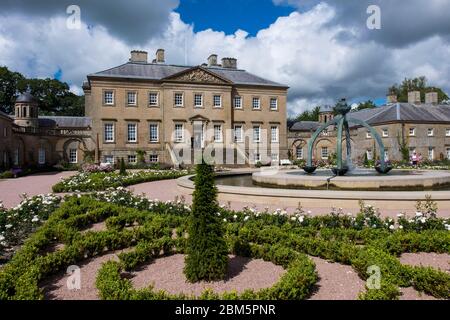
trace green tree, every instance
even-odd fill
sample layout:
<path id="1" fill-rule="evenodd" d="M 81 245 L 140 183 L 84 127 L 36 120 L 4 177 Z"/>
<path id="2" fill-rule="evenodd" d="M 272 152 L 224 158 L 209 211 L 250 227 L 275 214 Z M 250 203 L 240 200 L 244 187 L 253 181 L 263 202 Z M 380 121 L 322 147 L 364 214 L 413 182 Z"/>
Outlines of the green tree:
<path id="1" fill-rule="evenodd" d="M 136 152 L 137 156 L 137 160 L 138 164 L 143 165 L 141 164 L 145 164 L 145 158 L 146 152 L 143 150 L 137 150 Z"/>
<path id="2" fill-rule="evenodd" d="M 358 105 L 358 107 L 353 110 L 354 112 L 366 109 L 371 109 L 376 108 L 376 106 L 374 102 L 370 100 L 365 101 L 367 102 L 363 102 Z"/>
<path id="3" fill-rule="evenodd" d="M 189 282 L 196 282 L 204 280 L 208 281 L 219 280 L 224 278 L 227 272 L 228 262 L 228 251 L 226 243 L 224 239 L 224 230 L 221 218 L 218 216 L 219 208 L 217 200 L 217 188 L 214 182 L 214 170 L 213 166 L 203 163 L 196 166 L 195 189 L 193 196 L 193 200 L 192 211 L 189 218 L 188 225 L 187 255 L 185 261 L 185 265 L 184 272 Z"/>
<path id="4" fill-rule="evenodd" d="M 125 162 L 123 158 L 122 157 L 120 161 L 120 165 L 119 174 L 122 176 L 126 176 L 127 174 L 126 169 Z"/>
<path id="5" fill-rule="evenodd" d="M 18 88 L 20 87 L 25 87 L 24 81 L 25 79 L 21 73 L 9 71 L 7 67 L 0 67 L 0 110 L 8 114 L 12 113 L 14 109 L 14 105 Z"/>
<path id="6" fill-rule="evenodd" d="M 427 81 L 426 77 L 422 76 L 420 77 L 411 79 L 405 78 L 402 83 L 403 84 L 398 85 L 396 84 L 389 88 L 389 93 L 397 95 L 398 102 L 408 102 L 408 92 L 413 91 L 420 91 L 421 97 L 422 102 L 425 102 L 425 94 L 429 92 L 438 92 L 438 102 L 441 103 L 449 99 L 448 95 L 440 88 L 429 86 L 427 85 Z"/>
<path id="7" fill-rule="evenodd" d="M 302 113 L 295 118 L 295 121 L 319 121 L 320 107 L 321 106 L 318 106 L 311 110 L 307 110 Z"/>
<path id="8" fill-rule="evenodd" d="M 71 92 L 68 84 L 55 79 L 28 79 L 18 72 L 12 72 L 6 67 L 0 67 L 0 111 L 10 114 L 13 113 L 15 101 L 18 95 L 30 88 L 31 92 L 39 101 L 39 111 L 41 115 L 70 116 L 84 116 L 84 96 L 78 96 Z"/>

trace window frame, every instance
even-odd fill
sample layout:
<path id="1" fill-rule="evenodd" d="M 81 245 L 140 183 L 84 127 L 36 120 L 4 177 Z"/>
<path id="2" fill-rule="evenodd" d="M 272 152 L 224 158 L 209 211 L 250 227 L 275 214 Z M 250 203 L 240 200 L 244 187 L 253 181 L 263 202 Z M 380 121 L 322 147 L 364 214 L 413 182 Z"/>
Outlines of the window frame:
<path id="1" fill-rule="evenodd" d="M 129 107 L 137 107 L 138 105 L 138 92 L 136 91 L 135 91 L 130 90 L 126 91 L 126 106 Z M 134 103 L 130 103 L 130 94 L 134 95 Z"/>
<path id="2" fill-rule="evenodd" d="M 215 108 L 219 109 L 223 107 L 223 99 L 221 94 L 213 94 L 213 108 Z M 216 100 L 217 96 L 219 99 L 219 105 L 216 105 Z"/>
<path id="3" fill-rule="evenodd" d="M 127 140 L 127 144 L 134 144 L 138 143 L 138 123 L 134 122 L 128 122 L 126 127 L 127 129 L 127 136 L 126 134 Z M 134 132 L 135 138 L 136 139 L 132 140 L 130 138 L 130 130 L 131 126 L 134 126 L 135 130 Z"/>
<path id="4" fill-rule="evenodd" d="M 213 125 L 214 135 L 214 142 L 217 143 L 222 143 L 224 142 L 223 135 L 223 125 L 219 124 L 215 124 Z M 216 135 L 217 131 L 216 133 L 216 128 L 221 128 L 219 129 L 220 131 L 220 139 L 216 139 L 217 137 Z"/>
<path id="5" fill-rule="evenodd" d="M 159 163 L 159 155 L 157 154 L 150 154 L 149 157 L 149 162 L 152 163 Z M 152 157 L 156 157 L 156 161 L 152 161 Z"/>
<path id="6" fill-rule="evenodd" d="M 112 155 L 105 155 L 104 158 L 104 162 L 107 163 L 111 164 L 111 165 L 115 164 L 115 157 Z M 111 159 L 112 157 L 112 161 L 110 162 L 106 159 L 110 157 Z"/>
<path id="7" fill-rule="evenodd" d="M 103 106 L 107 106 L 112 107 L 110 106 L 115 106 L 115 90 L 109 89 L 104 89 L 102 93 L 102 98 Z M 106 95 L 107 93 L 111 93 L 112 95 L 111 97 L 112 101 L 111 103 L 107 103 L 106 99 Z"/>
<path id="8" fill-rule="evenodd" d="M 194 93 L 194 108 L 203 108 L 204 106 L 204 95 L 201 93 Z M 201 104 L 197 104 L 197 97 L 200 97 Z"/>
<path id="9" fill-rule="evenodd" d="M 243 143 L 245 139 L 244 138 L 244 125 L 242 124 L 235 124 L 233 128 L 234 139 L 235 143 Z M 236 132 L 236 127 L 240 127 L 240 139 L 237 139 Z"/>
<path id="10" fill-rule="evenodd" d="M 325 147 L 321 147 L 321 159 L 324 160 L 328 160 L 329 158 L 329 151 L 327 146 L 323 146 Z M 326 155 L 324 156 L 325 153 L 323 152 L 326 151 Z"/>
<path id="11" fill-rule="evenodd" d="M 175 143 L 184 143 L 185 141 L 184 127 L 185 127 L 183 123 L 175 123 L 174 130 L 174 137 Z M 180 126 L 181 126 L 181 134 L 182 135 L 178 136 L 177 131 L 177 127 Z M 180 139 L 177 138 L 180 137 Z"/>
<path id="12" fill-rule="evenodd" d="M 252 97 L 252 110 L 259 110 L 257 111 L 261 110 L 261 98 L 259 97 Z M 255 107 L 255 102 L 258 101 L 258 107 Z"/>
<path id="13" fill-rule="evenodd" d="M 243 100 L 242 96 L 241 96 L 237 95 L 239 96 L 234 96 L 233 101 L 233 108 L 238 110 L 242 110 L 243 108 Z M 239 106 L 237 106 L 236 102 L 239 101 Z"/>
<path id="14" fill-rule="evenodd" d="M 70 164 L 77 164 L 78 162 L 78 149 L 70 148 L 69 150 L 69 154 L 68 159 Z M 72 156 L 72 151 L 75 151 L 75 161 L 71 160 L 73 159 Z"/>
<path id="15" fill-rule="evenodd" d="M 183 108 L 184 106 L 184 92 L 174 92 L 174 107 L 177 108 Z M 177 96 L 181 96 L 181 104 L 177 104 Z"/>
<path id="16" fill-rule="evenodd" d="M 135 155 L 128 155 L 127 158 L 127 163 L 130 164 L 137 164 L 137 155 L 133 154 Z M 134 158 L 134 161 L 130 161 L 130 158 Z"/>
<path id="17" fill-rule="evenodd" d="M 269 107 L 270 111 L 278 111 L 278 97 L 270 97 L 269 102 Z M 275 101 L 275 108 L 272 107 L 272 105 L 273 107 L 272 102 Z"/>
<path id="18" fill-rule="evenodd" d="M 44 165 L 46 162 L 46 149 L 43 147 L 39 147 L 38 152 L 38 164 L 40 165 Z"/>
<path id="19" fill-rule="evenodd" d="M 159 107 L 160 103 L 159 105 L 159 92 L 153 91 L 149 91 L 148 94 L 148 106 L 151 107 L 155 108 Z M 156 103 L 154 104 L 150 103 L 152 102 L 151 97 L 152 95 L 156 95 Z"/>
<path id="20" fill-rule="evenodd" d="M 149 123 L 149 142 L 152 143 L 159 143 L 159 123 Z M 155 126 L 156 126 L 156 139 L 152 139 L 152 127 Z"/>
<path id="21" fill-rule="evenodd" d="M 104 143 L 108 144 L 113 143 L 115 143 L 115 123 L 109 122 L 105 122 L 103 126 L 103 131 Z M 110 125 L 111 127 L 112 125 L 112 132 L 111 130 L 112 138 L 111 140 L 107 140 L 106 127 Z"/>
<path id="22" fill-rule="evenodd" d="M 385 129 L 382 129 L 382 137 L 384 138 L 388 138 L 389 136 L 389 130 L 387 128 L 383 128 Z"/>
<path id="23" fill-rule="evenodd" d="M 414 127 L 410 127 L 409 130 L 409 136 L 411 137 L 415 137 L 416 135 L 416 128 Z"/>
<path id="24" fill-rule="evenodd" d="M 298 146 L 296 148 L 296 159 L 299 160 L 304 160 L 304 151 L 303 149 L 305 148 Z M 301 151 L 301 155 L 299 158 L 299 149 Z"/>
<path id="25" fill-rule="evenodd" d="M 260 143 L 261 141 L 261 125 L 253 125 L 252 138 L 253 142 L 256 143 Z M 255 139 L 255 131 L 256 133 L 255 129 L 258 129 L 258 139 Z"/>
<path id="26" fill-rule="evenodd" d="M 429 137 L 433 137 L 435 136 L 434 132 L 435 134 L 435 129 L 433 128 L 428 128 L 427 131 L 427 136 Z"/>
<path id="27" fill-rule="evenodd" d="M 278 143 L 280 142 L 279 131 L 279 126 L 272 125 L 270 130 L 271 136 L 271 143 Z M 274 134 L 273 129 L 277 130 L 276 131 L 276 137 L 274 138 L 276 138 L 274 141 L 273 132 Z"/>

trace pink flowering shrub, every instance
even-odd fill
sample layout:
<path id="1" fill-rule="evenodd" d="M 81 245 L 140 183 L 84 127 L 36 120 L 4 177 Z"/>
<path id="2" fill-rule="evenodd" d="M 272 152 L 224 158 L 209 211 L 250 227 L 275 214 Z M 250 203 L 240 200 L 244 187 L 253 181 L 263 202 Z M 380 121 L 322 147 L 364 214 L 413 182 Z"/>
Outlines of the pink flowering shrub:
<path id="1" fill-rule="evenodd" d="M 81 169 L 82 172 L 87 173 L 93 173 L 106 172 L 104 173 L 114 172 L 115 170 L 113 166 L 109 164 L 100 165 L 90 164 L 84 164 Z"/>

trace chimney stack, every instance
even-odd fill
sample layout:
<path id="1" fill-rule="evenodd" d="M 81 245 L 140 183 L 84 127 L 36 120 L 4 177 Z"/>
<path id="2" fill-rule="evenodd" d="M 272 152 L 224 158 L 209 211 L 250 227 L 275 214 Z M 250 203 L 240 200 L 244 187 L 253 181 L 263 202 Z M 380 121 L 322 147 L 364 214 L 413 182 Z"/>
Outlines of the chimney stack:
<path id="1" fill-rule="evenodd" d="M 387 96 L 387 104 L 394 104 L 398 102 L 398 98 L 396 94 L 394 93 L 389 93 Z"/>
<path id="2" fill-rule="evenodd" d="M 217 60 L 218 56 L 215 54 L 211 54 L 208 58 L 208 67 L 217 66 Z"/>
<path id="3" fill-rule="evenodd" d="M 222 67 L 225 68 L 233 69 L 237 69 L 237 59 L 233 58 L 222 58 Z"/>
<path id="4" fill-rule="evenodd" d="M 130 62 L 139 63 L 147 63 L 148 59 L 148 54 L 146 51 L 132 50 L 131 53 Z"/>
<path id="5" fill-rule="evenodd" d="M 430 92 L 425 94 L 425 102 L 426 104 L 430 104 L 437 105 L 438 103 L 438 93 L 436 92 Z"/>
<path id="6" fill-rule="evenodd" d="M 164 64 L 165 62 L 165 50 L 163 49 L 158 49 L 156 52 L 156 58 L 155 62 L 159 64 Z"/>
<path id="7" fill-rule="evenodd" d="M 421 104 L 421 96 L 420 91 L 410 91 L 412 92 L 408 92 L 408 103 L 417 105 Z"/>

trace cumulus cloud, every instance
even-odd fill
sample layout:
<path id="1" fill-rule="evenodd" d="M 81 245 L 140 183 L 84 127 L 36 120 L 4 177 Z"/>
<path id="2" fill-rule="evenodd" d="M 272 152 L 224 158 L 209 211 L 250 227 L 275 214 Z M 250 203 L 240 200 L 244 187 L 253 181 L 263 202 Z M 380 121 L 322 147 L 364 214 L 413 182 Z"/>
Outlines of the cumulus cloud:
<path id="1" fill-rule="evenodd" d="M 115 36 L 130 44 L 141 44 L 145 42 L 154 35 L 166 29 L 169 22 L 170 13 L 179 6 L 179 0 L 135 0 L 131 1 L 125 0 L 79 0 L 75 1 L 71 0 L 2 0 L 0 3 L 0 11 L 2 15 L 19 14 L 28 17 L 46 18 L 57 16 L 64 16 L 68 17 L 66 10 L 70 5 L 75 4 L 79 6 L 81 10 L 81 19 L 85 24 L 93 26 L 102 26 L 108 30 L 110 34 Z"/>
<path id="2" fill-rule="evenodd" d="M 31 18 L 18 14 L 10 14 L 0 19 L 0 63 L 30 76 L 51 77 L 57 70 L 62 69 L 62 80 L 70 83 L 73 92 L 80 92 L 80 87 L 87 74 L 119 65 L 128 61 L 130 49 L 147 49 L 152 56 L 158 48 L 166 48 L 166 62 L 174 64 L 200 65 L 213 52 L 221 57 L 230 56 L 238 58 L 238 67 L 258 75 L 290 86 L 288 107 L 290 115 L 321 104 L 331 104 L 343 97 L 349 98 L 352 102 L 369 98 L 373 100 L 384 96 L 389 86 L 402 81 L 404 77 L 426 76 L 432 85 L 439 86 L 450 92 L 450 62 L 448 58 L 450 51 L 449 37 L 443 36 L 438 32 L 405 46 L 394 47 L 375 39 L 361 40 L 361 31 L 352 24 L 338 22 L 339 10 L 331 4 L 323 3 L 316 4 L 310 1 L 311 7 L 278 19 L 266 29 L 260 30 L 254 38 L 242 29 L 231 35 L 209 29 L 194 33 L 193 26 L 183 22 L 179 14 L 173 12 L 168 15 L 168 22 L 165 28 L 137 46 L 131 46 L 126 40 L 102 25 L 91 26 L 83 22 L 81 30 L 68 30 L 65 26 L 66 17 L 56 16 L 49 19 L 39 17 Z"/>

